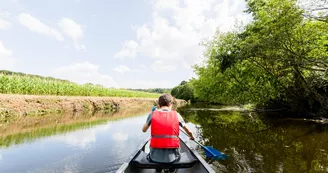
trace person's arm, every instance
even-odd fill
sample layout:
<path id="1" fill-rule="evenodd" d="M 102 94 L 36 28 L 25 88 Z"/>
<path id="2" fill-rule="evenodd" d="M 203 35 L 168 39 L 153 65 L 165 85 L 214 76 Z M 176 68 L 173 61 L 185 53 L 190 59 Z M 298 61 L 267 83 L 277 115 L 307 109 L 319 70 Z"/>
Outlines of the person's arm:
<path id="1" fill-rule="evenodd" d="M 152 113 L 150 113 L 147 118 L 146 123 L 143 125 L 142 130 L 144 132 L 146 132 L 148 129 L 151 123 Z"/>
<path id="2" fill-rule="evenodd" d="M 194 140 L 195 139 L 193 134 L 189 128 L 189 127 L 185 125 L 186 126 L 183 126 L 184 131 L 187 133 L 190 139 L 190 140 Z"/>
<path id="3" fill-rule="evenodd" d="M 179 123 L 180 125 L 183 129 L 188 135 L 190 139 L 190 140 L 194 140 L 194 136 L 192 132 L 186 124 L 181 115 L 178 113 Z"/>
<path id="4" fill-rule="evenodd" d="M 149 127 L 147 123 L 143 125 L 142 131 L 145 132 L 147 131 Z"/>

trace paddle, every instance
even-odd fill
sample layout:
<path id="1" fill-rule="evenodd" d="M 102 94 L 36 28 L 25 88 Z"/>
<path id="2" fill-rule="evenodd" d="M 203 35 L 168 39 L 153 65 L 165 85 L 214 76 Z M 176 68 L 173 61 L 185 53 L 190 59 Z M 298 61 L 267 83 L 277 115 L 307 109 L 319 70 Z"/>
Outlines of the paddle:
<path id="1" fill-rule="evenodd" d="M 197 141 L 196 140 L 192 140 L 200 146 L 205 150 L 205 155 L 210 158 L 218 160 L 225 160 L 229 157 L 226 154 L 222 153 L 221 152 L 217 150 L 212 147 L 208 146 L 204 146 Z M 179 130 L 181 131 L 186 135 L 189 137 L 189 135 L 181 129 Z"/>

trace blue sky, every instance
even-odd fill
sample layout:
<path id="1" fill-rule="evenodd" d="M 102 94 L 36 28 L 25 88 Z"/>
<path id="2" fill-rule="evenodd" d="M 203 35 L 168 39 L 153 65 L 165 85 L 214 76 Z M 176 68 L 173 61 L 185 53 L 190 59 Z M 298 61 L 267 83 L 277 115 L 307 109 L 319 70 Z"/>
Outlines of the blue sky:
<path id="1" fill-rule="evenodd" d="M 248 21 L 250 17 L 243 13 L 245 6 L 245 0 L 100 0 L 0 0 L 0 69 L 3 69 L 45 76 L 51 76 L 63 79 L 67 79 L 81 84 L 89 82 L 102 85 L 106 87 L 133 88 L 170 88 L 176 86 L 183 80 L 187 80 L 194 76 L 192 65 L 202 62 L 204 47 L 198 45 L 203 40 L 211 38 L 216 29 L 225 32 L 231 29 L 236 21 Z"/>

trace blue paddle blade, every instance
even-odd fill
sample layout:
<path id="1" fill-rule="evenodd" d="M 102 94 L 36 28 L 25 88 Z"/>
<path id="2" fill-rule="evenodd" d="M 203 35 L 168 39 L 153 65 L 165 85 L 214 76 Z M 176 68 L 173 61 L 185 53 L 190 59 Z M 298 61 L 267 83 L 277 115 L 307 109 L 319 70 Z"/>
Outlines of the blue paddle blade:
<path id="1" fill-rule="evenodd" d="M 205 147 L 209 150 L 211 151 L 209 153 L 205 148 L 204 152 L 205 150 L 205 155 L 210 158 L 220 160 L 226 160 L 228 156 L 213 148 L 214 147 L 207 146 L 203 146 Z"/>

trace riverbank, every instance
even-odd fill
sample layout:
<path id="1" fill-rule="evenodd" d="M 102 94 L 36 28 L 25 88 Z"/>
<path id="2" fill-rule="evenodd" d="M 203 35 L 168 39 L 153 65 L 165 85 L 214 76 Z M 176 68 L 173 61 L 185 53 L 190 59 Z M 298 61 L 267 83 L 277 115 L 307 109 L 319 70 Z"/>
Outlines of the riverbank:
<path id="1" fill-rule="evenodd" d="M 79 113 L 93 113 L 99 111 L 106 111 L 111 112 L 116 111 L 122 108 L 149 107 L 149 110 L 156 102 L 158 98 L 135 98 L 113 97 L 102 97 L 80 96 L 60 96 L 32 95 L 28 95 L 0 94 L 0 123 L 6 122 L 20 117 L 31 116 L 41 116 L 49 114 Z M 181 106 L 186 104 L 187 102 L 183 100 L 177 99 L 177 106 Z"/>

